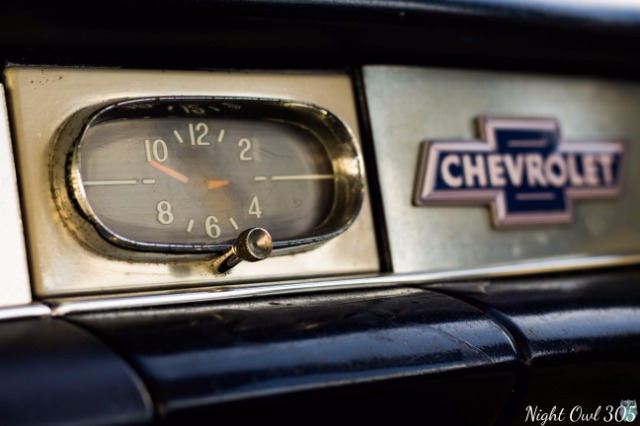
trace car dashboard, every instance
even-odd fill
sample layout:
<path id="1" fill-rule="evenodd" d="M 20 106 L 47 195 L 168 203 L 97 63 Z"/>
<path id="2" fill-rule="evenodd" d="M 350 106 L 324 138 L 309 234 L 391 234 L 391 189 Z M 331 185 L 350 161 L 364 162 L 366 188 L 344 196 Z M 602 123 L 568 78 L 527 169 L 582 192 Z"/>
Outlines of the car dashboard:
<path id="1" fill-rule="evenodd" d="M 640 86 L 635 56 L 640 38 L 640 5 L 632 2 L 454 0 L 394 1 L 101 1 L 90 4 L 70 0 L 51 3 L 29 1 L 4 6 L 0 19 L 0 54 L 3 60 L 0 114 L 0 270 L 0 425 L 117 425 L 206 424 L 225 419 L 294 423 L 354 416 L 361 421 L 420 419 L 430 424 L 603 424 L 636 422 L 640 385 L 640 226 L 637 182 L 640 177 Z"/>

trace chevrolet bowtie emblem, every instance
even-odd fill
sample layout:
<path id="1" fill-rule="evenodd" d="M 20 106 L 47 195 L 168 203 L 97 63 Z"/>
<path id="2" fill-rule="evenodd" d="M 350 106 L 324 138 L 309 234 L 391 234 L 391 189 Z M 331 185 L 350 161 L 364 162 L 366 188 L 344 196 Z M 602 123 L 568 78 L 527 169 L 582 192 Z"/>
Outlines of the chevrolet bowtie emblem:
<path id="1" fill-rule="evenodd" d="M 624 144 L 619 141 L 594 141 L 568 142 L 560 141 L 557 121 L 550 119 L 481 118 L 479 122 L 482 141 L 428 141 L 422 143 L 414 203 L 419 206 L 435 203 L 446 204 L 491 204 L 493 219 L 495 226 L 566 223 L 573 219 L 572 200 L 606 198 L 618 196 L 622 187 Z"/>

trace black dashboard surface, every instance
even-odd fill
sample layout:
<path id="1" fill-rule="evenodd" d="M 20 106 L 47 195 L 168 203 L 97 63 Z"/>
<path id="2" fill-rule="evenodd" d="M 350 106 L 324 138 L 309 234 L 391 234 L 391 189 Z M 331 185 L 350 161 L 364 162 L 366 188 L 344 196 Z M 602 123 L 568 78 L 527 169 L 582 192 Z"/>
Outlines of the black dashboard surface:
<path id="1" fill-rule="evenodd" d="M 605 2 L 502 1 L 498 0 L 348 1 L 306 0 L 230 1 L 144 1 L 106 0 L 87 3 L 74 0 L 51 2 L 28 0 L 4 5 L 0 20 L 0 54 L 5 61 L 17 63 L 187 69 L 202 68 L 335 68 L 375 63 L 459 66 L 475 68 L 525 69 L 529 71 L 592 73 L 633 76 L 639 67 L 631 60 L 640 32 L 640 10 L 632 3 L 610 5 Z"/>

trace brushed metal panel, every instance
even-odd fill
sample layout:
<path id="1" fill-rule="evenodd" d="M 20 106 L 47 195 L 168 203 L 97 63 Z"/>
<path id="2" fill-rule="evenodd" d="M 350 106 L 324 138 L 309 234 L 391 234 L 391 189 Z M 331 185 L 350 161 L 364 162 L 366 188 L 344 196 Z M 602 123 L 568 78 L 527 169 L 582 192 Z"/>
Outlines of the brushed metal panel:
<path id="1" fill-rule="evenodd" d="M 259 282 L 305 277 L 329 277 L 337 275 L 371 273 L 380 270 L 368 196 L 366 190 L 362 208 L 357 219 L 347 231 L 323 245 L 307 252 L 274 257 L 255 264 L 243 262 L 228 276 L 212 276 L 207 262 L 201 260 L 176 263 L 175 259 L 139 261 L 131 261 L 105 256 L 80 243 L 66 225 L 54 202 L 50 169 L 56 136 L 67 120 L 82 108 L 95 108 L 127 99 L 157 96 L 219 96 L 271 98 L 309 102 L 325 108 L 343 120 L 359 141 L 356 115 L 350 78 L 346 75 L 336 74 L 154 71 L 10 67 L 4 74 L 11 101 L 21 175 L 35 294 L 42 296 L 82 294 L 192 287 L 206 285 Z"/>
<path id="2" fill-rule="evenodd" d="M 385 66 L 367 66 L 363 71 L 371 120 L 394 271 L 401 273 L 456 270 L 555 259 L 569 260 L 586 256 L 610 254 L 627 255 L 640 252 L 640 186 L 634 184 L 640 180 L 640 85 L 626 82 L 608 81 L 584 77 L 563 77 L 509 73 Z M 574 220 L 570 225 L 536 226 L 499 230 L 492 226 L 488 206 L 440 206 L 416 207 L 412 205 L 420 142 L 424 140 L 478 140 L 474 119 L 481 115 L 519 117 L 552 117 L 558 119 L 562 139 L 570 141 L 609 139 L 627 140 L 627 154 L 623 189 L 620 198 L 612 200 L 583 200 L 575 203 Z M 612 265 L 617 257 L 612 255 Z"/>
<path id="3" fill-rule="evenodd" d="M 0 270 L 2 274 L 0 281 L 0 307 L 27 304 L 31 302 L 31 292 L 27 264 L 26 253 L 14 163 L 3 87 L 0 84 L 0 235 L 2 239 L 0 246 Z"/>

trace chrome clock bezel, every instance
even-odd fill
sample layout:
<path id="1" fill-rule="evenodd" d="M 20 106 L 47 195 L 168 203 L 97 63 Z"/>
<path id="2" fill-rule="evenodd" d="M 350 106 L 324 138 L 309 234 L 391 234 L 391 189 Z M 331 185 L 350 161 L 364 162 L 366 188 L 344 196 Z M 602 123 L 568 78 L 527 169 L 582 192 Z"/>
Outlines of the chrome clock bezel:
<path id="1" fill-rule="evenodd" d="M 105 225 L 93 209 L 87 197 L 80 170 L 82 147 L 87 133 L 91 127 L 110 120 L 126 118 L 138 119 L 166 117 L 171 118 L 179 117 L 208 118 L 219 116 L 223 118 L 245 118 L 252 120 L 284 122 L 295 127 L 300 127 L 315 135 L 327 153 L 334 172 L 335 195 L 328 218 L 304 237 L 273 242 L 274 255 L 310 249 L 313 245 L 321 243 L 343 233 L 354 221 L 362 205 L 364 194 L 363 164 L 355 143 L 355 138 L 347 126 L 336 116 L 326 109 L 310 103 L 268 98 L 222 97 L 188 97 L 172 96 L 129 99 L 103 107 L 92 114 L 70 147 L 67 162 L 67 184 L 70 192 L 69 198 L 79 209 L 82 216 L 92 224 L 97 234 L 116 246 L 135 251 L 169 254 L 191 254 L 220 253 L 230 249 L 233 240 L 208 244 L 165 243 L 152 243 L 134 240 L 118 234 Z M 91 244 L 94 238 L 83 238 Z"/>

